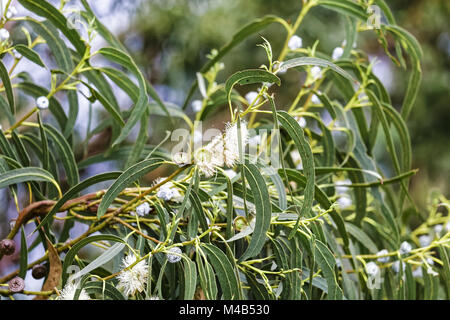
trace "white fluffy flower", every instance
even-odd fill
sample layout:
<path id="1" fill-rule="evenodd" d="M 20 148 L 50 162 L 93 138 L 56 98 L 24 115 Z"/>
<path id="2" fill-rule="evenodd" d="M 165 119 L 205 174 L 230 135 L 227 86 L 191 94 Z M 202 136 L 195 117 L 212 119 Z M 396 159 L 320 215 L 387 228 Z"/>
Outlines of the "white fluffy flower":
<path id="1" fill-rule="evenodd" d="M 434 230 L 436 234 L 440 234 L 441 233 L 443 229 L 443 225 L 441 224 L 436 225 L 434 226 Z"/>
<path id="2" fill-rule="evenodd" d="M 368 275 L 373 276 L 374 276 L 379 273 L 380 270 L 378 266 L 375 262 L 370 262 L 366 264 L 366 268 L 365 268 Z"/>
<path id="3" fill-rule="evenodd" d="M 67 282 L 67 283 L 61 292 L 60 296 L 56 299 L 59 300 L 74 300 L 75 294 L 78 287 L 75 283 L 71 282 Z M 89 296 L 84 289 L 82 289 L 79 295 L 78 301 L 79 300 L 90 300 Z"/>
<path id="4" fill-rule="evenodd" d="M 445 226 L 445 229 L 448 231 L 446 232 L 450 232 L 450 222 L 447 222 Z"/>
<path id="5" fill-rule="evenodd" d="M 180 261 L 181 261 L 182 257 L 181 256 L 182 252 L 180 248 L 178 247 L 174 247 L 168 250 L 171 253 L 166 253 L 166 257 L 169 263 L 176 263 Z"/>
<path id="6" fill-rule="evenodd" d="M 232 124 L 234 125 L 228 125 L 224 137 L 224 148 L 223 157 L 225 164 L 229 167 L 233 167 L 235 163 L 239 158 L 239 139 L 237 123 Z M 249 134 L 246 122 L 242 121 L 240 127 L 240 136 L 241 140 L 242 152 L 244 152 L 246 144 L 248 143 L 248 138 Z"/>
<path id="7" fill-rule="evenodd" d="M 195 163 L 202 174 L 203 173 L 206 177 L 210 177 L 213 176 L 216 171 L 216 167 L 212 159 L 212 154 L 208 149 L 204 148 L 199 150 L 195 153 Z"/>
<path id="8" fill-rule="evenodd" d="M 193 111 L 197 113 L 197 112 L 201 111 L 202 107 L 202 101 L 198 100 L 194 100 L 191 105 L 193 110 Z"/>
<path id="9" fill-rule="evenodd" d="M 222 136 L 216 136 L 210 143 L 203 148 L 196 151 L 194 159 L 196 164 L 201 172 L 207 177 L 211 177 L 216 171 L 216 167 L 222 167 L 224 164 L 224 142 Z"/>
<path id="10" fill-rule="evenodd" d="M 236 122 L 235 124 L 227 126 L 224 136 L 217 136 L 207 145 L 203 148 L 196 151 L 194 157 L 195 163 L 201 172 L 207 177 L 213 176 L 217 169 L 215 168 L 225 166 L 232 167 L 239 158 L 239 137 Z M 241 127 L 240 131 L 241 135 L 241 139 L 242 151 L 244 151 L 249 139 L 249 133 L 245 122 L 241 122 Z"/>
<path id="11" fill-rule="evenodd" d="M 427 235 L 423 235 L 418 238 L 418 239 L 421 246 L 421 247 L 425 247 L 429 245 L 432 241 L 431 237 Z"/>
<path id="12" fill-rule="evenodd" d="M 405 241 L 403 242 L 402 242 L 399 250 L 400 252 L 400 254 L 405 254 L 409 253 L 412 249 L 412 248 L 411 244 L 406 241 Z"/>
<path id="13" fill-rule="evenodd" d="M 338 206 L 342 209 L 345 209 L 351 206 L 352 204 L 352 199 L 350 197 L 346 196 L 341 196 L 337 201 Z"/>
<path id="14" fill-rule="evenodd" d="M 10 34 L 8 30 L 4 28 L 3 28 L 1 29 L 0 30 L 0 41 L 5 41 L 9 39 L 10 38 Z"/>
<path id="15" fill-rule="evenodd" d="M 249 92 L 245 95 L 245 99 L 247 100 L 248 104 L 252 104 L 253 102 L 257 103 L 261 100 L 259 98 L 256 102 L 255 100 L 258 96 L 258 92 L 255 91 L 251 91 Z"/>
<path id="16" fill-rule="evenodd" d="M 288 44 L 288 46 L 290 50 L 294 50 L 298 49 L 302 47 L 302 38 L 296 35 L 294 35 L 289 39 Z"/>
<path id="17" fill-rule="evenodd" d="M 352 184 L 351 180 L 347 179 L 344 180 L 340 180 L 335 182 L 335 189 L 337 194 L 343 194 L 347 192 L 349 188 L 349 187 L 345 186 L 351 184 Z"/>
<path id="18" fill-rule="evenodd" d="M 135 211 L 138 216 L 142 216 L 147 215 L 150 211 L 150 206 L 148 202 L 145 202 L 136 207 Z"/>
<path id="19" fill-rule="evenodd" d="M 322 78 L 322 71 L 320 67 L 316 66 L 315 66 L 311 68 L 310 72 L 312 76 L 314 81 L 318 80 L 318 79 Z"/>
<path id="20" fill-rule="evenodd" d="M 124 291 L 127 296 L 133 295 L 144 290 L 148 277 L 148 266 L 146 261 L 142 260 L 135 265 L 131 268 L 126 270 L 121 271 L 117 277 L 119 281 L 118 288 Z M 136 256 L 130 252 L 122 261 L 124 269 L 136 262 Z"/>
<path id="21" fill-rule="evenodd" d="M 337 47 L 333 50 L 332 57 L 333 60 L 337 60 L 341 58 L 344 52 L 344 49 L 341 47 Z"/>
<path id="22" fill-rule="evenodd" d="M 387 263 L 389 261 L 389 257 L 387 256 L 385 257 L 381 257 L 376 260 L 380 262 L 381 263 Z M 389 253 L 388 250 L 384 249 L 380 251 L 377 254 L 377 256 L 383 256 L 388 254 Z"/>
<path id="23" fill-rule="evenodd" d="M 41 110 L 47 109 L 49 106 L 49 101 L 47 97 L 43 96 L 36 98 L 36 103 L 37 107 Z"/>

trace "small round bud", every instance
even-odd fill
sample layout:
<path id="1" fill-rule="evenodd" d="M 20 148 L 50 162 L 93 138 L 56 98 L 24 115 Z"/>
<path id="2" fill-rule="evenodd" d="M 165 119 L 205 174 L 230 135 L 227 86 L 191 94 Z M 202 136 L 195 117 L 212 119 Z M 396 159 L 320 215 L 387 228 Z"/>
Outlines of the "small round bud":
<path id="1" fill-rule="evenodd" d="M 33 266 L 32 270 L 32 274 L 33 278 L 37 279 L 41 279 L 45 277 L 47 273 L 47 268 L 45 265 L 39 264 L 34 266 Z"/>
<path id="2" fill-rule="evenodd" d="M 405 254 L 409 253 L 412 249 L 411 243 L 410 245 L 407 241 L 403 241 L 405 242 L 402 242 L 399 250 L 400 254 Z"/>
<path id="3" fill-rule="evenodd" d="M 36 101 L 37 107 L 41 110 L 47 109 L 49 106 L 49 101 L 47 97 L 43 96 L 42 96 L 36 99 Z"/>
<path id="4" fill-rule="evenodd" d="M 16 246 L 14 241 L 9 239 L 5 239 L 0 242 L 0 253 L 7 256 L 14 254 Z"/>
<path id="5" fill-rule="evenodd" d="M 145 202 L 136 207 L 135 211 L 138 216 L 142 216 L 147 215 L 150 211 L 150 206 L 148 202 Z"/>
<path id="6" fill-rule="evenodd" d="M 366 271 L 369 276 L 375 276 L 380 270 L 376 263 L 374 262 L 369 262 L 366 266 Z"/>
<path id="7" fill-rule="evenodd" d="M 16 277 L 14 278 L 8 282 L 10 292 L 14 293 L 18 293 L 23 291 L 25 287 L 25 283 L 23 279 L 19 277 Z"/>
<path id="8" fill-rule="evenodd" d="M 180 261 L 182 258 L 181 256 L 182 252 L 180 248 L 178 247 L 174 247 L 168 250 L 172 253 L 167 253 L 166 255 L 168 262 L 172 263 L 176 263 Z M 173 253 L 175 254 L 170 254 Z"/>
<path id="9" fill-rule="evenodd" d="M 296 50 L 302 47 L 302 38 L 296 35 L 294 35 L 289 39 L 288 46 L 290 50 Z"/>
<path id="10" fill-rule="evenodd" d="M 322 71 L 320 67 L 316 66 L 315 66 L 311 68 L 311 72 L 310 70 L 312 76 L 314 80 L 317 80 L 321 78 L 322 76 Z"/>
<path id="11" fill-rule="evenodd" d="M 1 29 L 0 30 L 0 41 L 5 41 L 9 39 L 10 38 L 10 34 L 8 30 L 3 28 Z"/>
<path id="12" fill-rule="evenodd" d="M 191 105 L 193 110 L 193 111 L 197 113 L 197 112 L 201 111 L 202 107 L 202 101 L 198 100 L 194 100 Z"/>
<path id="13" fill-rule="evenodd" d="M 337 60 L 341 58 L 344 52 L 344 49 L 341 47 L 337 47 L 333 50 L 332 57 L 333 60 Z"/>

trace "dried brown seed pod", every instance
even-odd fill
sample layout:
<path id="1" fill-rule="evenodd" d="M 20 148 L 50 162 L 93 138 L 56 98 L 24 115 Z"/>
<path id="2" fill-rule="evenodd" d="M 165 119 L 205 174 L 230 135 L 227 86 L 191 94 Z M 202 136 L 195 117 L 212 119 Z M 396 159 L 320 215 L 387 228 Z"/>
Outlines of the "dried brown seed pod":
<path id="1" fill-rule="evenodd" d="M 23 279 L 19 277 L 16 277 L 14 278 L 8 282 L 10 292 L 14 293 L 18 293 L 23 291 L 25 287 L 25 283 Z"/>
<path id="2" fill-rule="evenodd" d="M 33 266 L 32 270 L 32 274 L 33 278 L 38 279 L 44 278 L 46 276 L 47 272 L 47 268 L 45 265 L 39 264 L 34 266 Z"/>
<path id="3" fill-rule="evenodd" d="M 14 254 L 16 246 L 14 241 L 9 239 L 2 239 L 4 240 L 0 241 L 0 254 L 2 254 L 8 256 Z"/>

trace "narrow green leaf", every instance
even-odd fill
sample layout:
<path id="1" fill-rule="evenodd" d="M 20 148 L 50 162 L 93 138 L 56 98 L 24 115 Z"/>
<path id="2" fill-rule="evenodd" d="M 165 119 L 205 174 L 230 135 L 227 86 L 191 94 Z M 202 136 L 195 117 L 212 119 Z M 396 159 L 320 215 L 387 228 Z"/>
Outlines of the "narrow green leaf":
<path id="1" fill-rule="evenodd" d="M 46 67 L 44 63 L 38 53 L 26 46 L 21 44 L 19 44 L 14 47 L 23 57 L 24 57 L 38 65 L 45 68 Z"/>
<path id="2" fill-rule="evenodd" d="M 20 265 L 19 272 L 18 276 L 23 279 L 25 279 L 28 268 L 28 250 L 25 232 L 24 228 L 22 225 L 21 232 L 21 236 L 20 257 Z"/>
<path id="3" fill-rule="evenodd" d="M 2 61 L 0 61 L 0 77 L 2 81 L 4 89 L 5 89 L 6 95 L 10 108 L 11 113 L 15 115 L 15 103 L 14 96 L 12 88 L 12 86 L 8 71 L 4 65 Z"/>
<path id="4" fill-rule="evenodd" d="M 184 300 L 193 300 L 196 289 L 197 279 L 197 271 L 196 264 L 188 258 L 183 259 L 184 271 Z"/>
<path id="5" fill-rule="evenodd" d="M 128 169 L 122 173 L 107 191 L 102 200 L 99 206 L 97 213 L 97 217 L 99 218 L 105 214 L 108 208 L 113 202 L 115 198 L 119 195 L 121 191 L 127 187 L 128 185 L 137 180 L 147 173 L 151 171 L 159 166 L 164 163 L 164 160 L 158 159 L 149 159 L 138 163 Z"/>
<path id="6" fill-rule="evenodd" d="M 36 181 L 42 181 L 49 182 L 55 185 L 59 190 L 59 186 L 52 175 L 47 171 L 37 167 L 28 167 L 26 168 L 22 168 L 11 170 L 5 173 L 0 174 L 0 189 L 12 185 L 25 182 Z"/>
<path id="7" fill-rule="evenodd" d="M 329 61 L 320 58 L 312 57 L 300 57 L 296 58 L 282 62 L 279 68 L 279 71 L 285 71 L 291 68 L 302 66 L 312 66 L 310 65 L 322 67 L 329 68 L 349 80 L 353 82 L 358 83 L 358 81 L 352 77 L 349 73 L 335 64 Z"/>
<path id="8" fill-rule="evenodd" d="M 244 261 L 259 254 L 264 245 L 267 238 L 266 234 L 270 226 L 271 214 L 271 210 L 270 199 L 265 180 L 260 173 L 258 168 L 253 164 L 248 163 L 244 165 L 245 175 L 253 195 L 253 202 L 255 206 L 256 215 L 255 220 L 256 220 L 254 230 L 249 244 L 246 250 L 239 259 L 239 261 Z"/>
<path id="9" fill-rule="evenodd" d="M 301 217 L 305 217 L 311 211 L 314 198 L 314 187 L 315 175 L 313 154 L 310 146 L 305 137 L 302 129 L 296 120 L 285 111 L 278 111 L 277 113 L 280 124 L 288 133 L 294 142 L 301 156 L 304 170 L 307 181 L 305 188 L 305 199 L 302 206 L 298 220 L 289 237 L 290 239 L 296 233 Z"/>
<path id="10" fill-rule="evenodd" d="M 228 300 L 233 300 L 239 298 L 239 285 L 237 277 L 234 269 L 232 264 L 229 260 L 227 256 L 218 248 L 210 244 L 202 243 L 201 248 L 206 252 L 211 263 L 219 280 L 220 285 L 222 291 L 223 299 Z"/>
<path id="11" fill-rule="evenodd" d="M 110 234 L 102 234 L 100 235 L 96 235 L 85 238 L 74 244 L 70 250 L 69 250 L 64 258 L 63 266 L 62 279 L 62 285 L 64 286 L 68 279 L 70 275 L 67 270 L 69 266 L 71 266 L 76 256 L 81 249 L 90 243 L 94 242 L 103 241 L 109 241 L 121 243 L 126 243 L 123 239 L 117 236 Z"/>
<path id="12" fill-rule="evenodd" d="M 321 269 L 328 286 L 328 300 L 340 300 L 343 298 L 343 294 L 342 290 L 338 285 L 334 269 L 336 264 L 335 259 L 333 255 L 326 245 L 316 239 L 315 246 L 316 244 L 315 257 L 317 262 Z"/>
<path id="13" fill-rule="evenodd" d="M 44 17 L 51 21 L 53 25 L 61 31 L 74 46 L 77 50 L 80 55 L 83 55 L 86 49 L 86 47 L 79 34 L 75 29 L 69 28 L 69 23 L 61 12 L 46 1 L 38 0 L 19 0 L 17 1 L 27 9 L 35 13 L 40 16 Z"/>

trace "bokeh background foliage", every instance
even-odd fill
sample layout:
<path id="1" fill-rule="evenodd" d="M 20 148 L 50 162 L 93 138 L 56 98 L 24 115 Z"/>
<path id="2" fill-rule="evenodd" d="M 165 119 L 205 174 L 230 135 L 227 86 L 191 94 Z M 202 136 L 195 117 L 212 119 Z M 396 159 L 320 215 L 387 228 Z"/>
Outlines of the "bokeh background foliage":
<path id="1" fill-rule="evenodd" d="M 3 297 L 82 299 L 449 299 L 450 293 L 448 192 L 449 152 L 445 147 L 448 134 L 446 106 L 448 102 L 450 39 L 448 32 L 449 4 L 444 1 L 399 1 L 387 4 L 382 0 L 238 1 L 109 1 L 105 7 L 86 1 L 55 1 L 21 0 L 6 2 L 2 35 L 0 74 L 2 81 L 0 151 L 0 185 L 2 192 L 1 238 L 14 239 L 16 248 L 11 255 L 3 241 L 0 264 L 0 293 Z M 170 141 L 165 141 L 166 131 L 184 127 L 194 135 L 193 119 L 204 120 L 203 126 L 224 129 L 226 123 L 255 130 L 281 128 L 281 135 L 269 137 L 282 145 L 282 168 L 268 173 L 261 162 L 233 164 L 209 178 L 202 163 L 173 164 Z M 368 7 L 377 4 L 382 10 L 381 29 L 367 29 Z M 80 291 L 72 289 L 69 272 L 74 265 L 81 269 Z M 39 110 L 36 97 L 47 96 L 50 109 Z M 114 29 L 124 21 L 113 12 L 125 12 L 130 27 Z M 287 45 L 293 35 L 301 36 L 303 44 L 296 48 Z M 247 102 L 244 94 L 255 90 L 259 98 Z M 6 15 L 12 4 L 20 9 L 13 17 Z M 341 46 L 344 53 L 333 60 L 332 52 Z M 191 101 L 201 100 L 201 110 L 193 110 Z M 43 267 L 43 276 L 36 276 L 35 266 Z M 25 278 L 25 289 L 13 290 Z"/>

